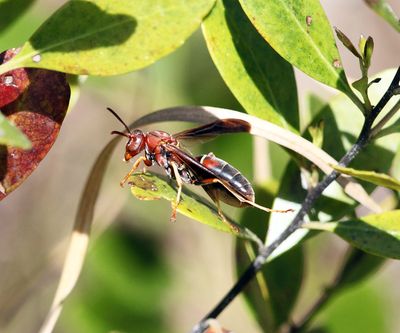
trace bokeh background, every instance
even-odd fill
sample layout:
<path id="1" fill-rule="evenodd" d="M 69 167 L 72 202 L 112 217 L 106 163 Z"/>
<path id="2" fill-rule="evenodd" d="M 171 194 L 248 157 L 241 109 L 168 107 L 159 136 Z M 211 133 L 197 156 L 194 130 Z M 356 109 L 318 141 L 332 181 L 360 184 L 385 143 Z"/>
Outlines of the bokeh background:
<path id="1" fill-rule="evenodd" d="M 0 203 L 0 333 L 36 332 L 45 317 L 55 290 L 82 189 L 91 167 L 100 151 L 110 139 L 109 131 L 122 128 L 106 110 L 107 106 L 114 108 L 128 122 L 156 109 L 179 105 L 211 105 L 241 110 L 240 106 L 226 87 L 213 65 L 198 30 L 180 49 L 148 68 L 131 74 L 105 78 L 89 77 L 82 86 L 78 102 L 66 118 L 57 142 L 39 167 L 20 188 Z M 186 332 L 223 296 L 235 279 L 233 261 L 233 238 L 180 216 L 175 224 L 169 223 L 170 205 L 166 202 L 140 202 L 131 196 L 128 188 L 120 189 L 119 181 L 130 167 L 122 162 L 123 143 L 116 151 L 108 169 L 97 206 L 90 249 L 81 278 L 73 295 L 67 302 L 55 332 Z M 400 319 L 397 313 L 400 303 L 400 266 L 398 262 L 389 260 L 378 273 L 351 290 L 344 291 L 334 299 L 317 319 L 332 332 L 354 333 L 400 332 Z M 400 35 L 359 0 L 323 0 L 322 4 L 333 26 L 337 26 L 356 43 L 360 34 L 374 37 L 375 48 L 371 74 L 399 65 Z M 334 275 L 335 266 L 344 250 L 344 243 L 333 236 L 322 235 L 307 242 L 306 280 L 296 312 L 300 314 Z M 21 45 L 50 14 L 65 1 L 38 0 L 33 3 L 14 25 L 0 32 L 0 50 Z M 254 152 L 251 138 L 244 134 L 228 138 L 222 137 L 204 146 L 194 147 L 192 151 L 213 152 L 238 167 L 250 180 L 259 175 L 253 169 Z M 248 313 L 243 299 L 237 298 L 220 318 L 221 322 L 236 332 L 261 332 L 257 324 Z M 269 157 L 266 170 L 261 176 L 278 180 L 288 157 L 279 147 L 268 145 L 267 149 L 255 153 Z M 335 92 L 296 71 L 300 105 L 304 111 L 307 93 L 313 92 L 327 101 Z M 350 53 L 340 47 L 344 67 L 350 77 L 359 78 L 358 63 Z M 189 124 L 171 123 L 156 127 L 172 132 L 187 128 Z M 400 1 L 390 1 L 395 11 L 400 12 Z M 233 217 L 241 212 L 228 210 Z"/>

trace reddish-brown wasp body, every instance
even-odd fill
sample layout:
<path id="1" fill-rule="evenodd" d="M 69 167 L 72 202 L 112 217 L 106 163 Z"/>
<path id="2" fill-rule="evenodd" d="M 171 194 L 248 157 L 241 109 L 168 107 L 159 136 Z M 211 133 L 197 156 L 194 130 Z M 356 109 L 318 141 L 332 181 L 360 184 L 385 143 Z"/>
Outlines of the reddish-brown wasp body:
<path id="1" fill-rule="evenodd" d="M 184 183 L 202 186 L 205 191 L 217 205 L 219 213 L 223 217 L 220 207 L 220 200 L 235 207 L 252 206 L 268 212 L 286 212 L 291 210 L 272 210 L 255 203 L 254 191 L 249 181 L 236 169 L 225 161 L 216 157 L 211 153 L 197 157 L 193 157 L 179 147 L 179 140 L 183 139 L 208 138 L 225 133 L 249 132 L 250 125 L 246 122 L 238 119 L 224 119 L 175 134 L 171 135 L 163 131 L 153 131 L 145 133 L 137 129 L 132 131 L 112 109 L 107 109 L 124 125 L 126 132 L 113 131 L 112 133 L 128 137 L 124 159 L 128 161 L 143 151 L 145 155 L 138 158 L 130 171 L 121 182 L 121 187 L 139 166 L 142 161 L 147 167 L 156 163 L 163 168 L 169 177 L 177 180 L 178 188 L 176 201 L 172 205 L 173 209 L 171 219 L 175 220 L 177 206 L 180 200 L 182 185 Z"/>
<path id="2" fill-rule="evenodd" d="M 214 154 L 210 153 L 197 158 L 200 162 L 204 166 L 223 182 L 236 190 L 237 194 L 252 202 L 255 202 L 255 195 L 251 184 L 238 170 L 224 160 L 217 158 Z M 203 185 L 203 188 L 214 201 L 220 200 L 232 206 L 238 207 L 247 206 L 249 205 L 244 202 L 239 201 L 230 191 L 220 184 L 212 184 L 210 185 Z"/>

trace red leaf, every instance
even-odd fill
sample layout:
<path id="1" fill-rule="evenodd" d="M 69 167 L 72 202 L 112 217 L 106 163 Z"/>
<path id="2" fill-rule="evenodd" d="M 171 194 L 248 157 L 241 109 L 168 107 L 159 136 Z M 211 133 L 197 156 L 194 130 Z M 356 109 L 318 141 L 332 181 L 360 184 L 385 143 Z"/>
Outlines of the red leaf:
<path id="1" fill-rule="evenodd" d="M 32 143 L 32 149 L 26 150 L 0 145 L 0 200 L 21 184 L 32 172 L 49 151 L 57 137 L 68 107 L 70 91 L 65 74 L 48 70 L 20 68 L 0 75 L 0 104 L 1 112 L 19 128 L 29 139 Z M 18 53 L 18 49 L 11 49 L 0 55 L 0 63 L 6 62 Z"/>

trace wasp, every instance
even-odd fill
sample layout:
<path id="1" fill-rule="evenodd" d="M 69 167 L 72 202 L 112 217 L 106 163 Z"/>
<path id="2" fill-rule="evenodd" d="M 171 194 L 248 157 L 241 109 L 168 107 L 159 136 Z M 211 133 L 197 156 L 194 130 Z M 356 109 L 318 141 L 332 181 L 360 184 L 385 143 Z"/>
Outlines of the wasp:
<path id="1" fill-rule="evenodd" d="M 125 147 L 124 161 L 129 161 L 144 151 L 144 155 L 140 156 L 134 163 L 130 171 L 119 184 L 123 186 L 129 178 L 137 169 L 141 163 L 148 167 L 156 164 L 163 168 L 169 178 L 176 180 L 177 186 L 177 195 L 175 200 L 172 204 L 171 220 L 175 220 L 177 207 L 180 201 L 183 184 L 189 184 L 201 186 L 217 206 L 219 215 L 225 220 L 220 205 L 221 201 L 231 206 L 240 207 L 252 206 L 267 212 L 277 212 L 284 213 L 292 211 L 291 209 L 285 210 L 275 210 L 259 205 L 255 201 L 255 194 L 251 183 L 235 168 L 227 162 L 217 157 L 212 153 L 199 156 L 193 156 L 180 147 L 181 140 L 212 138 L 220 134 L 244 132 L 249 132 L 250 124 L 245 121 L 237 119 L 220 119 L 208 124 L 183 131 L 172 135 L 164 131 L 159 130 L 147 132 L 137 129 L 131 130 L 113 109 L 107 108 L 125 128 L 124 132 L 112 130 L 111 134 L 125 136 L 128 140 Z"/>

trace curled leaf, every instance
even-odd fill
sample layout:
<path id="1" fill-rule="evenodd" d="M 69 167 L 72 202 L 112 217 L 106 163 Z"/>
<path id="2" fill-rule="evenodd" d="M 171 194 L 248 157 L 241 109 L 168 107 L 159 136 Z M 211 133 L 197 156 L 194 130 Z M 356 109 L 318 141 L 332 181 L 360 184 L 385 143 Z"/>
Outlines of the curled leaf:
<path id="1" fill-rule="evenodd" d="M 7 146 L 0 146 L 0 200 L 22 183 L 32 172 L 48 152 L 57 137 L 69 104 L 70 90 L 65 74 L 44 70 L 20 68 L 0 75 L 0 106 L 1 112 L 23 132 L 32 144 L 32 148 L 28 150 Z M 11 60 L 19 50 L 13 49 L 3 53 L 0 57 L 2 63 Z"/>

